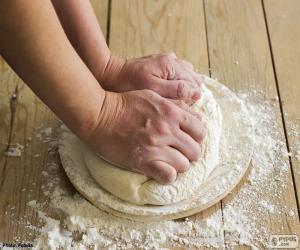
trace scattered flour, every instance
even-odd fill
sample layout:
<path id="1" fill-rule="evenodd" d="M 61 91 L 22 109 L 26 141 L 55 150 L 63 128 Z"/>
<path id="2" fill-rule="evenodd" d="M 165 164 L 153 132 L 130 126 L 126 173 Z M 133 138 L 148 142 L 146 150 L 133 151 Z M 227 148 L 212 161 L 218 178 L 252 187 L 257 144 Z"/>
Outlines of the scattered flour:
<path id="1" fill-rule="evenodd" d="M 48 162 L 46 171 L 41 174 L 49 181 L 43 185 L 44 194 L 48 195 L 50 206 L 53 210 L 61 212 L 62 216 L 58 218 L 51 216 L 43 210 L 48 203 L 34 201 L 29 202 L 28 206 L 35 210 L 44 225 L 40 227 L 29 224 L 37 236 L 34 243 L 36 249 L 86 249 L 92 246 L 96 249 L 156 249 L 180 247 L 187 249 L 206 246 L 221 249 L 230 249 L 235 245 L 244 245 L 249 246 L 253 249 L 263 249 L 267 247 L 270 235 L 280 233 L 280 231 L 273 232 L 269 224 L 270 217 L 283 225 L 291 218 L 298 215 L 296 208 L 286 197 L 287 191 L 291 186 L 289 176 L 290 172 L 287 149 L 285 145 L 284 136 L 280 133 L 281 129 L 280 124 L 276 123 L 273 101 L 266 101 L 263 95 L 254 91 L 253 93 L 240 93 L 240 97 L 245 101 L 250 111 L 250 115 L 255 128 L 255 147 L 250 169 L 248 175 L 238 191 L 233 191 L 231 196 L 223 200 L 221 204 L 208 212 L 180 220 L 142 223 L 116 217 L 98 209 L 85 200 L 81 195 L 58 184 L 60 180 L 56 173 L 59 166 L 54 162 Z M 54 139 L 50 138 L 54 131 L 46 129 L 49 132 L 41 132 L 41 138 L 46 137 L 51 148 L 56 143 Z M 298 136 L 300 135 L 300 128 L 294 128 L 293 133 Z M 298 157 L 296 152 L 290 157 Z M 29 223 L 20 219 L 20 223 Z M 294 229 L 291 225 L 290 230 L 294 233 Z"/>
<path id="2" fill-rule="evenodd" d="M 12 157 L 21 157 L 23 150 L 24 150 L 24 146 L 18 143 L 17 142 L 15 146 L 10 146 L 6 152 L 5 151 L 5 155 Z"/>
<path id="3" fill-rule="evenodd" d="M 293 142 L 294 142 L 290 149 L 293 153 L 291 156 L 292 156 L 294 160 L 300 161 L 300 126 L 297 124 L 288 124 L 288 135 L 294 139 Z"/>

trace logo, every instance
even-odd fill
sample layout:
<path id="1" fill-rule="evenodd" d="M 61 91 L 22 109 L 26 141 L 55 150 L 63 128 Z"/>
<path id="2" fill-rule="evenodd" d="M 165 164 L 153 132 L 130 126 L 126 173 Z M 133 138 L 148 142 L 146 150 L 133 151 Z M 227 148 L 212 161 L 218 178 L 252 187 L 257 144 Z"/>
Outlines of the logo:
<path id="1" fill-rule="evenodd" d="M 269 248 L 283 249 L 296 248 L 297 248 L 299 243 L 297 235 L 271 235 L 269 239 Z"/>

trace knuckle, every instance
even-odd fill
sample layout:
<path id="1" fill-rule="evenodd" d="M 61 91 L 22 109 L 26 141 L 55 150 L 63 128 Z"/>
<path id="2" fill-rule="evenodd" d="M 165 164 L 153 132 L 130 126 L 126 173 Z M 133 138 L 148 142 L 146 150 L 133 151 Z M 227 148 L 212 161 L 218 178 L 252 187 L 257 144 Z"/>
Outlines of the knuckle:
<path id="1" fill-rule="evenodd" d="M 180 81 L 179 83 L 178 81 L 177 90 L 177 97 L 180 99 L 186 98 L 188 95 L 188 88 L 187 84 L 183 83 L 185 82 Z"/>
<path id="2" fill-rule="evenodd" d="M 166 75 L 165 77 L 170 80 L 174 79 L 176 75 L 176 72 L 174 66 L 174 59 L 170 56 L 167 54 L 162 54 L 159 59 L 161 67 L 165 73 Z"/>
<path id="3" fill-rule="evenodd" d="M 160 59 L 161 63 L 167 65 L 171 63 L 171 60 L 170 56 L 169 56 L 166 54 L 165 54 L 161 56 Z"/>
<path id="4" fill-rule="evenodd" d="M 166 53 L 166 55 L 167 56 L 172 59 L 177 57 L 175 53 L 176 52 L 170 52 Z"/>
<path id="5" fill-rule="evenodd" d="M 157 131 L 159 135 L 168 135 L 170 132 L 169 126 L 164 122 L 162 121 L 157 121 L 157 122 L 155 126 L 156 130 Z"/>
<path id="6" fill-rule="evenodd" d="M 178 116 L 178 112 L 176 108 L 175 104 L 170 103 L 166 102 L 163 104 L 163 108 L 164 114 L 167 118 L 171 118 L 176 119 Z"/>
<path id="7" fill-rule="evenodd" d="M 157 136 L 156 136 L 152 133 L 148 133 L 144 135 L 144 140 L 143 140 L 146 144 L 150 146 L 154 146 L 157 145 Z"/>

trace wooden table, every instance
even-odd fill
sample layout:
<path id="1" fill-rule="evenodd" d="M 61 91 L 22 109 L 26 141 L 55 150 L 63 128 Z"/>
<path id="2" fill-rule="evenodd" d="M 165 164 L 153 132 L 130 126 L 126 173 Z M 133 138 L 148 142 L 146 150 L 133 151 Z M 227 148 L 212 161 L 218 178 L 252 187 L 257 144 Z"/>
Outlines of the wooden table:
<path id="1" fill-rule="evenodd" d="M 267 98 L 278 96 L 276 104 L 276 116 L 281 125 L 280 135 L 285 139 L 287 148 L 292 153 L 288 163 L 290 167 L 289 182 L 283 191 L 285 199 L 278 202 L 288 205 L 298 211 L 298 215 L 292 220 L 285 215 L 279 219 L 269 213 L 270 228 L 279 234 L 290 234 L 297 230 L 299 236 L 300 162 L 294 156 L 293 150 L 298 140 L 289 132 L 290 128 L 289 124 L 300 124 L 300 0 L 163 0 L 159 1 L 149 0 L 94 0 L 93 4 L 98 18 L 111 49 L 115 54 L 129 58 L 155 53 L 174 51 L 180 57 L 191 61 L 200 72 L 216 77 L 235 91 L 249 91 L 254 88 L 264 93 Z M 0 65 L 1 79 L 0 100 L 0 241 L 12 242 L 16 239 L 32 239 L 35 235 L 29 235 L 25 226 L 15 223 L 22 218 L 33 223 L 37 220 L 36 214 L 26 206 L 27 201 L 45 199 L 42 189 L 45 180 L 42 171 L 48 168 L 51 161 L 59 162 L 57 153 L 48 153 L 48 147 L 36 136 L 43 129 L 48 127 L 57 128 L 60 123 L 53 113 L 39 100 L 5 63 L 2 59 Z M 24 145 L 21 157 L 8 157 L 5 152 L 17 143 Z M 232 198 L 228 197 L 204 213 L 222 209 Z M 220 212 L 220 221 L 227 215 Z M 64 177 L 65 182 L 70 185 L 69 181 Z M 60 174 L 64 176 L 62 169 Z"/>

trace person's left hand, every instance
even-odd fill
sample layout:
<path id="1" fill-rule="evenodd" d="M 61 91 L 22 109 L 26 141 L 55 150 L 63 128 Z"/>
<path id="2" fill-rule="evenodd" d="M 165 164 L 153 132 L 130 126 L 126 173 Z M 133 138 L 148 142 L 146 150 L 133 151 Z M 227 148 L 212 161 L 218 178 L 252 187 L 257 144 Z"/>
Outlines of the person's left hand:
<path id="1" fill-rule="evenodd" d="M 98 77 L 98 79 L 104 89 L 115 92 L 123 92 L 133 90 L 149 89 L 154 91 L 164 97 L 169 98 L 187 101 L 188 102 L 197 100 L 200 96 L 200 88 L 201 80 L 198 74 L 194 70 L 192 64 L 184 60 L 178 59 L 174 53 L 167 53 L 165 54 L 151 55 L 149 56 L 127 60 L 111 56 L 108 64 L 102 75 Z"/>

